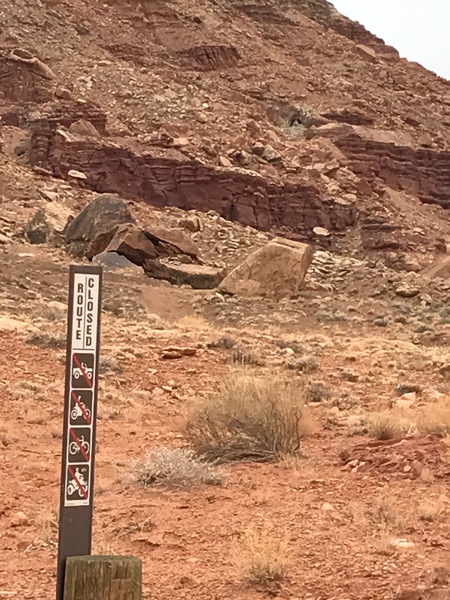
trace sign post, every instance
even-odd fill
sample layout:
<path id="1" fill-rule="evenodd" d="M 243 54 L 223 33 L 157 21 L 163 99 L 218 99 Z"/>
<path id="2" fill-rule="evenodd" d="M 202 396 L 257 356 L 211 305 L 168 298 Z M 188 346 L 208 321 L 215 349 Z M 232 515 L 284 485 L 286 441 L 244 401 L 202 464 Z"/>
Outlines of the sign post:
<path id="1" fill-rule="evenodd" d="M 66 366 L 60 507 L 57 576 L 57 600 L 63 600 L 66 557 L 89 555 L 91 551 L 94 474 L 95 466 L 96 417 L 97 402 L 102 280 L 102 268 L 87 266 L 70 266 L 68 314 Z"/>

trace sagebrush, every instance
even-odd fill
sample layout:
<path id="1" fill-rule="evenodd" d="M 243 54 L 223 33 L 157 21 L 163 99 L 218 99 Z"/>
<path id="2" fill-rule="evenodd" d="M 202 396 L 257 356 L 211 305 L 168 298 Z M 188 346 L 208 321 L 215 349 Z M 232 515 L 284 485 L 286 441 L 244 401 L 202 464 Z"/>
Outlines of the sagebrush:
<path id="1" fill-rule="evenodd" d="M 311 423 L 305 411 L 305 389 L 297 379 L 278 376 L 257 378 L 244 372 L 232 372 L 219 387 L 217 391 L 194 403 L 189 414 L 187 427 L 191 442 L 200 454 L 221 462 L 245 460 L 272 461 L 282 456 L 299 454 L 302 440 L 310 431 Z"/>

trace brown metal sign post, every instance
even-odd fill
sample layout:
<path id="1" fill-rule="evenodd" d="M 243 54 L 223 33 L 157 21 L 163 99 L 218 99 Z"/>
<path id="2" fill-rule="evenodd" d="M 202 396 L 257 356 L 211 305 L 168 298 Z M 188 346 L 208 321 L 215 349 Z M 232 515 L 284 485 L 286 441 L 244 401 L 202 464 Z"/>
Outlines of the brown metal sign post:
<path id="1" fill-rule="evenodd" d="M 60 507 L 57 576 L 57 600 L 63 600 L 66 557 L 89 555 L 91 550 L 94 475 L 95 465 L 96 415 L 97 401 L 102 279 L 102 267 L 70 266 L 66 367 Z"/>

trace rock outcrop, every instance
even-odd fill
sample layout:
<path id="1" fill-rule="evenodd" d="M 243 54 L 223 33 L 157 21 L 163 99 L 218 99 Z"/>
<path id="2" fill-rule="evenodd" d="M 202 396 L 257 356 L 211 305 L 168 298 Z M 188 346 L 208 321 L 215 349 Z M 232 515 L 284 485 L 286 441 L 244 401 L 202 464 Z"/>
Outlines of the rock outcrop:
<path id="1" fill-rule="evenodd" d="M 310 246 L 292 241 L 276 238 L 269 244 L 253 253 L 241 264 L 236 267 L 221 283 L 219 287 L 220 291 L 231 294 L 236 294 L 244 296 L 265 296 L 280 299 L 286 297 L 295 297 L 300 291 L 308 269 L 311 264 L 313 254 Z"/>
<path id="2" fill-rule="evenodd" d="M 119 226 L 125 223 L 133 223 L 134 220 L 126 203 L 116 195 L 110 194 L 102 194 L 95 199 L 74 219 L 68 225 L 65 232 L 65 241 L 68 252 L 75 256 L 91 259 L 105 250 L 113 238 Z"/>
<path id="3" fill-rule="evenodd" d="M 323 227 L 332 232 L 344 230 L 356 221 L 356 210 L 353 204 L 322 197 L 320 191 L 311 185 L 299 182 L 284 182 L 241 169 L 216 169 L 175 150 L 168 151 L 158 148 L 144 148 L 135 143 L 131 145 L 92 138 L 88 139 L 51 127 L 40 125 L 32 130 L 30 157 L 32 164 L 48 169 L 57 177 L 66 178 L 71 168 L 86 174 L 86 186 L 98 192 L 116 192 L 124 197 L 141 199 L 157 207 L 169 206 L 206 211 L 215 210 L 225 218 L 264 230 L 282 231 L 306 235 L 315 227 Z"/>
<path id="4" fill-rule="evenodd" d="M 355 130 L 347 135 L 338 137 L 334 142 L 349 160 L 349 165 L 354 173 L 363 177 L 372 185 L 378 179 L 392 189 L 404 191 L 416 196 L 424 203 L 438 204 L 445 208 L 450 208 L 450 152 L 437 150 L 429 148 L 420 148 L 416 149 L 399 143 L 379 141 L 365 137 L 360 131 Z"/>

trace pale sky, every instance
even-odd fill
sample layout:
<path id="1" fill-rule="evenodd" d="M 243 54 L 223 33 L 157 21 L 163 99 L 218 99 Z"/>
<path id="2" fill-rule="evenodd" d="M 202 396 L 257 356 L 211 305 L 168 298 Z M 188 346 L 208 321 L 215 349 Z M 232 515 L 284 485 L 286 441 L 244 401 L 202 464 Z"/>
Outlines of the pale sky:
<path id="1" fill-rule="evenodd" d="M 338 11 L 352 19 L 360 22 L 370 31 L 398 50 L 401 56 L 420 63 L 427 68 L 450 80 L 450 0 L 331 0 Z"/>

